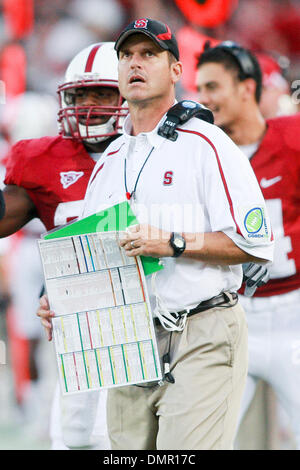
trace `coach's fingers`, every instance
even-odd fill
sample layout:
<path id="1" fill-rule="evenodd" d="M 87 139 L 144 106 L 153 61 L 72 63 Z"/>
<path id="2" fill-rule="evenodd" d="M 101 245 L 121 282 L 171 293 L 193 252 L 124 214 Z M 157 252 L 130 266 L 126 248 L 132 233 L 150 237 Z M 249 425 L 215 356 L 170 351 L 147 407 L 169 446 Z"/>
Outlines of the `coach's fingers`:
<path id="1" fill-rule="evenodd" d="M 132 234 L 136 232 L 139 232 L 141 227 L 140 224 L 136 224 L 138 225 L 134 225 L 127 228 L 127 232 Z"/>
<path id="2" fill-rule="evenodd" d="M 130 257 L 139 256 L 143 254 L 142 248 L 140 247 L 138 248 L 134 248 L 130 250 L 126 250 L 126 256 Z"/>
<path id="3" fill-rule="evenodd" d="M 50 309 L 48 298 L 46 294 L 40 298 L 40 305 L 36 313 L 37 315 L 40 319 L 41 323 L 44 328 L 48 341 L 52 341 L 52 318 L 56 316 L 55 315 Z"/>
<path id="4" fill-rule="evenodd" d="M 127 251 L 130 251 L 134 249 L 139 248 L 143 245 L 143 244 L 141 240 L 129 240 L 123 247 L 127 253 Z"/>
<path id="5" fill-rule="evenodd" d="M 131 233 L 127 232 L 129 233 L 125 233 L 121 239 L 119 241 L 120 246 L 124 248 L 126 248 L 126 245 L 132 241 L 134 241 L 140 239 L 140 233 L 134 232 L 136 233 Z"/>
<path id="6" fill-rule="evenodd" d="M 47 320 L 46 318 L 42 318 L 41 321 L 41 323 L 44 328 L 48 341 L 51 341 L 52 339 L 52 325 L 51 321 Z"/>
<path id="7" fill-rule="evenodd" d="M 47 295 L 43 295 L 40 299 L 40 305 L 36 313 L 39 317 L 47 319 L 55 316 L 54 312 L 51 311 Z"/>
<path id="8" fill-rule="evenodd" d="M 51 322 L 51 319 L 55 317 L 55 316 L 54 312 L 48 310 L 46 311 L 38 310 L 37 312 L 37 316 L 40 317 L 41 321 L 43 320 L 47 320 L 47 321 Z"/>
<path id="9" fill-rule="evenodd" d="M 53 318 L 55 316 L 54 312 L 49 309 L 49 307 L 39 307 L 36 313 L 36 315 L 40 317 L 41 318 L 46 318 L 44 319 Z"/>
<path id="10" fill-rule="evenodd" d="M 40 304 L 40 308 L 41 307 L 45 309 L 50 309 L 48 297 L 45 293 L 39 300 Z"/>

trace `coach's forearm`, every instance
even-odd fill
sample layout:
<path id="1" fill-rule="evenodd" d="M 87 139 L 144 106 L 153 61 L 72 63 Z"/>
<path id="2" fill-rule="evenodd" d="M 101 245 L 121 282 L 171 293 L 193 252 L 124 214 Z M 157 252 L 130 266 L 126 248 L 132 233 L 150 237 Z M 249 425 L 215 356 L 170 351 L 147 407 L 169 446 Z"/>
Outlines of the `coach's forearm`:
<path id="1" fill-rule="evenodd" d="M 242 250 L 226 235 L 222 232 L 211 232 L 209 233 L 183 233 L 186 243 L 186 248 L 181 257 L 191 258 L 211 264 L 222 265 L 227 265 L 242 264 L 248 262 L 253 262 L 259 264 L 265 264 L 268 260 L 252 256 Z M 147 224 L 142 224 L 129 228 L 119 244 L 125 249 L 127 256 L 150 256 L 160 258 L 173 256 L 174 251 L 170 244 L 171 233 Z"/>
<path id="2" fill-rule="evenodd" d="M 248 262 L 254 262 L 262 265 L 268 261 L 264 259 L 255 257 L 242 250 L 226 235 L 222 232 L 213 232 L 211 233 L 196 234 L 184 233 L 183 235 L 186 241 L 186 248 L 182 256 L 183 257 L 190 258 L 209 263 L 209 264 L 226 265 L 231 265 L 240 264 Z"/>

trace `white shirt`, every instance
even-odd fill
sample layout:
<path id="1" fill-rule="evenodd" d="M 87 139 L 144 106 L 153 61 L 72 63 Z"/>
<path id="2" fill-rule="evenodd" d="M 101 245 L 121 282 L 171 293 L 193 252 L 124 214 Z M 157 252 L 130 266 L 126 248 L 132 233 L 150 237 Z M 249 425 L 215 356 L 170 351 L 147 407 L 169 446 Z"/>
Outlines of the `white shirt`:
<path id="1" fill-rule="evenodd" d="M 249 160 L 251 159 L 254 154 L 257 150 L 259 146 L 259 142 L 256 142 L 251 144 L 245 145 L 240 145 L 238 146 L 241 151 L 246 155 Z"/>
<path id="2" fill-rule="evenodd" d="M 129 115 L 125 121 L 122 136 L 114 141 L 106 150 L 101 161 L 96 164 L 87 189 L 83 216 L 87 216 L 120 202 L 126 199 L 126 185 L 129 192 L 135 191 L 136 200 L 132 202 L 132 208 L 140 223 L 147 223 L 167 231 L 200 233 L 222 231 L 232 239 L 237 246 L 252 255 L 272 261 L 273 249 L 269 219 L 261 191 L 248 160 L 227 135 L 217 127 L 196 118 L 192 119 L 178 130 L 178 138 L 175 143 L 158 135 L 157 130 L 164 118 L 152 132 L 131 136 L 131 123 Z M 157 290 L 169 311 L 177 311 L 187 308 L 193 308 L 202 301 L 213 297 L 223 291 L 235 291 L 240 288 L 242 280 L 242 265 L 226 266 L 214 265 L 182 257 L 176 258 L 167 257 L 163 259 L 164 269 L 158 272 L 156 280 Z M 150 300 L 154 306 L 154 297 L 151 287 L 151 282 L 147 278 Z"/>

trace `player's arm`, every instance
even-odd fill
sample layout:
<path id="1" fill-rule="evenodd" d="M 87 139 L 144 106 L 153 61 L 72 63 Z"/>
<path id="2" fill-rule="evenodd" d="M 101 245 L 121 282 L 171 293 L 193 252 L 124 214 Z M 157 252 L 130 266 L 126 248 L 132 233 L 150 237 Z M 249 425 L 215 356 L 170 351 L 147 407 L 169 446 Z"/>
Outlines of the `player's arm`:
<path id="1" fill-rule="evenodd" d="M 1 213 L 2 217 L 0 221 L 0 238 L 5 237 L 14 233 L 24 226 L 28 222 L 36 216 L 36 209 L 34 204 L 24 188 L 13 185 L 7 185 L 4 189 L 1 196 Z"/>

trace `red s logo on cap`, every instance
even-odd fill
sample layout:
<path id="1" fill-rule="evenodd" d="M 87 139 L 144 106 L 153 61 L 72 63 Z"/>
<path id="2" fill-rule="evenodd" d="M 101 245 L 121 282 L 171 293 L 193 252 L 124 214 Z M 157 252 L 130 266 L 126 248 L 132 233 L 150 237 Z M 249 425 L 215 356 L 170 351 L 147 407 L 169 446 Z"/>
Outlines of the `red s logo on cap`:
<path id="1" fill-rule="evenodd" d="M 147 28 L 147 26 L 148 20 L 146 19 L 138 19 L 140 20 L 136 20 L 134 26 L 136 28 Z"/>

